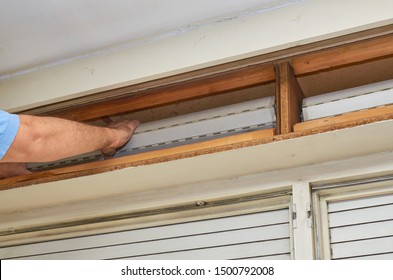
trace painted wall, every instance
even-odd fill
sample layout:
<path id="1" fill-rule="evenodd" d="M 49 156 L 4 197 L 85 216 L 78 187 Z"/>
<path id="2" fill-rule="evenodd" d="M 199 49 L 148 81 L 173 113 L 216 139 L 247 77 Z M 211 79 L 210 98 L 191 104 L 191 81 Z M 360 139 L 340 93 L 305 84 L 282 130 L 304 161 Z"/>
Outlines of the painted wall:
<path id="1" fill-rule="evenodd" d="M 340 1 L 306 0 L 293 5 L 246 17 L 236 18 L 179 34 L 163 38 L 157 38 L 127 47 L 109 51 L 93 57 L 88 57 L 60 65 L 42 69 L 22 75 L 0 80 L 0 108 L 13 112 L 89 94 L 121 86 L 134 84 L 150 80 L 218 64 L 330 38 L 393 23 L 393 1 L 387 0 L 363 1 L 353 0 Z"/>

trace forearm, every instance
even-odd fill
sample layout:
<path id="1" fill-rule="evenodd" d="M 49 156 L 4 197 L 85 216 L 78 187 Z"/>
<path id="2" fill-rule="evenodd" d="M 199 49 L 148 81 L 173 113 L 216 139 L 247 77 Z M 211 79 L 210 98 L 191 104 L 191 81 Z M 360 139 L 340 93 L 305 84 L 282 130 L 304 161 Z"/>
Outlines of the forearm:
<path id="1" fill-rule="evenodd" d="M 106 128 L 92 126 L 76 122 L 56 118 L 46 117 L 40 117 L 20 115 L 20 126 L 14 141 L 6 155 L 4 156 L 3 161 L 7 162 L 40 162 L 51 161 L 80 154 L 103 149 L 112 143 L 115 137 L 110 129 Z"/>

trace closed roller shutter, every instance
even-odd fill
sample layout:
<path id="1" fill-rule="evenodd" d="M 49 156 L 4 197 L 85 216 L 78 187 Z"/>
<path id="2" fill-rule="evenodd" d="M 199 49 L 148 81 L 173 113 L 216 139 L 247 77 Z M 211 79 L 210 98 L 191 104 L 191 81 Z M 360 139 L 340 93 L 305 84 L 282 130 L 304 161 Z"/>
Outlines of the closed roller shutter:
<path id="1" fill-rule="evenodd" d="M 256 213 L 197 221 L 140 229 L 59 240 L 38 243 L 4 248 L 0 248 L 0 258 L 5 259 L 127 259 L 251 259 L 291 259 L 289 208 Z"/>
<path id="2" fill-rule="evenodd" d="M 328 214 L 331 254 L 332 259 L 393 259 L 393 194 L 386 194 L 384 195 L 372 196 L 361 198 L 328 202 Z"/>

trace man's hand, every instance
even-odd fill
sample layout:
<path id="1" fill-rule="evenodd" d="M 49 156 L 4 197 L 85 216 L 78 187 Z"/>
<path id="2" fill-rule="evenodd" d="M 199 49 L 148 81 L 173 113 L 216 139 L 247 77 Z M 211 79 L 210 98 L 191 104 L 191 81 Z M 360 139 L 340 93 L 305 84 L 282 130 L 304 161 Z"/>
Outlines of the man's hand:
<path id="1" fill-rule="evenodd" d="M 118 122 L 110 124 L 108 127 L 115 135 L 114 137 L 115 141 L 109 146 L 102 149 L 101 148 L 101 153 L 106 157 L 111 157 L 115 155 L 116 151 L 120 149 L 125 145 L 126 145 L 132 136 L 135 130 L 138 126 L 139 125 L 139 121 L 135 120 L 130 121 L 128 120 L 123 120 Z"/>

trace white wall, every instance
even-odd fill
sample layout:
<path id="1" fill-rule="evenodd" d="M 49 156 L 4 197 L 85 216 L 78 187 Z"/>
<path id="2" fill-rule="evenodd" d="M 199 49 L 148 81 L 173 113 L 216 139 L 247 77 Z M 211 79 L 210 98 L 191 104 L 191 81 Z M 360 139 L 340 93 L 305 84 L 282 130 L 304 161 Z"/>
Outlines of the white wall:
<path id="1" fill-rule="evenodd" d="M 162 39 L 152 38 L 152 40 L 123 49 L 113 50 L 94 57 L 89 57 L 64 64 L 39 70 L 0 81 L 0 108 L 10 111 L 17 111 L 89 94 L 103 90 L 137 83 L 222 63 L 317 41 L 393 23 L 392 13 L 393 1 L 389 0 L 362 1 L 354 0 L 305 0 L 293 5 L 243 18 L 235 19 Z"/>

